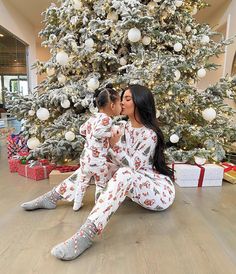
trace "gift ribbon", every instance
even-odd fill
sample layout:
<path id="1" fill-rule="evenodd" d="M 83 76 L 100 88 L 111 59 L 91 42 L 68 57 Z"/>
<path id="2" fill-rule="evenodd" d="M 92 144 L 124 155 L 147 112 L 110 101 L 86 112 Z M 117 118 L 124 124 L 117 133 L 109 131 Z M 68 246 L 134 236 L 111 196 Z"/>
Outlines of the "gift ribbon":
<path id="1" fill-rule="evenodd" d="M 198 181 L 198 187 L 202 187 L 205 173 L 205 168 L 202 166 L 197 164 L 193 165 L 196 166 L 200 168 L 200 173 Z M 172 169 L 174 172 L 174 165 L 179 164 L 186 164 L 184 163 L 172 163 Z"/>
<path id="2" fill-rule="evenodd" d="M 220 163 L 222 164 L 220 165 L 224 167 L 224 171 L 225 173 L 232 170 L 236 171 L 236 166 L 232 164 L 226 163 L 228 162 L 222 162 L 224 163 Z"/>

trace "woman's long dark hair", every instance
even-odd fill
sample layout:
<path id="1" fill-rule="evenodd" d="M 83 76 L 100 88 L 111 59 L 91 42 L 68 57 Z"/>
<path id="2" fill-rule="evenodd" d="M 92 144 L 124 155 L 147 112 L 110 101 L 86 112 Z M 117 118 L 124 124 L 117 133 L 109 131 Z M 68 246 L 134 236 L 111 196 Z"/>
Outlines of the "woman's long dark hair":
<path id="1" fill-rule="evenodd" d="M 165 161 L 164 152 L 165 143 L 163 134 L 158 125 L 156 114 L 155 104 L 153 95 L 151 91 L 146 87 L 136 84 L 134 85 L 130 85 L 125 89 L 131 91 L 133 101 L 135 106 L 134 111 L 134 116 L 137 121 L 142 123 L 146 127 L 152 129 L 156 133 L 157 137 L 157 144 L 155 150 L 153 161 L 153 168 L 162 174 L 166 175 L 173 178 L 173 173 L 172 169 L 168 167 Z M 138 117 L 140 121 L 137 120 L 135 115 L 138 113 Z M 124 91 L 121 96 L 122 99 L 125 91 Z"/>

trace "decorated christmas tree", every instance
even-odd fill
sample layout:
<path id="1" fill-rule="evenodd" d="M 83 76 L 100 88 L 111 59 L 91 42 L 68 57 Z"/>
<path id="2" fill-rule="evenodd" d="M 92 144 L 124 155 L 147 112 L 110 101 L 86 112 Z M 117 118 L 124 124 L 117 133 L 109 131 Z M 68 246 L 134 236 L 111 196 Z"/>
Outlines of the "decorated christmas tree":
<path id="1" fill-rule="evenodd" d="M 20 120 L 24 119 L 24 133 L 34 156 L 44 157 L 58 161 L 78 158 L 83 147 L 83 138 L 79 134 L 79 126 L 96 110 L 93 105 L 93 93 L 98 88 L 102 88 L 111 82 L 116 89 L 121 90 L 131 83 L 138 83 L 149 87 L 155 95 L 158 119 L 167 141 L 167 156 L 169 160 L 192 161 L 195 156 L 214 161 L 218 161 L 224 158 L 226 145 L 236 140 L 236 133 L 235 126 L 229 121 L 233 116 L 233 110 L 224 103 L 224 98 L 235 96 L 236 80 L 231 78 L 223 78 L 215 85 L 201 91 L 196 88 L 198 80 L 206 75 L 207 71 L 216 69 L 217 65 L 210 62 L 210 57 L 223 53 L 225 46 L 231 41 L 225 41 L 215 42 L 215 36 L 222 35 L 215 32 L 206 24 L 199 24 L 194 17 L 198 10 L 207 6 L 203 0 L 97 0 L 61 0 L 57 4 L 52 4 L 43 14 L 45 27 L 39 34 L 43 40 L 42 45 L 50 48 L 51 58 L 46 62 L 37 61 L 36 65 L 39 75 L 46 72 L 47 76 L 45 80 L 39 84 L 34 93 L 26 97 L 21 97 L 16 94 L 9 94 L 8 103 L 10 111 Z"/>

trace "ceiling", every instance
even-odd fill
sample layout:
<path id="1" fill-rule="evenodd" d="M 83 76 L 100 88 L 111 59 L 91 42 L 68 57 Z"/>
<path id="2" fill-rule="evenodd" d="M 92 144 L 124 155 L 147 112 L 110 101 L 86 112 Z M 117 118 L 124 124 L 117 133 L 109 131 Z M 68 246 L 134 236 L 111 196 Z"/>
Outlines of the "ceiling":
<path id="1" fill-rule="evenodd" d="M 46 8 L 50 6 L 52 0 L 3 0 L 3 2 L 6 1 L 12 5 L 32 24 L 37 27 L 39 27 L 42 19 L 41 14 L 41 12 L 45 10 Z M 214 15 L 217 10 L 223 5 L 228 2 L 231 2 L 231 0 L 207 0 L 205 1 L 211 5 L 211 6 L 212 7 L 205 9 L 201 11 L 197 14 L 197 18 L 202 21 L 203 20 L 207 21 L 209 17 Z"/>

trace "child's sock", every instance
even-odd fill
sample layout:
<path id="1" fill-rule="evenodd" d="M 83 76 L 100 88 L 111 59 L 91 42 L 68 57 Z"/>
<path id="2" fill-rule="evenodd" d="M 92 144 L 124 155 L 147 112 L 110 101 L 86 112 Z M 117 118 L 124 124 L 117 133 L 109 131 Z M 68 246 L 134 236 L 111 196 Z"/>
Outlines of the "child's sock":
<path id="1" fill-rule="evenodd" d="M 26 210 L 45 209 L 52 209 L 56 208 L 56 205 L 57 201 L 62 199 L 63 197 L 54 190 L 56 189 L 52 189 L 52 190 L 37 198 L 31 201 L 21 204 L 21 207 L 25 209 Z"/>
<path id="2" fill-rule="evenodd" d="M 92 245 L 93 239 L 97 233 L 98 231 L 95 225 L 89 220 L 87 220 L 83 226 L 70 238 L 64 242 L 56 246 L 51 250 L 51 254 L 59 259 L 64 260 L 72 260 L 79 256 L 81 254 Z"/>

